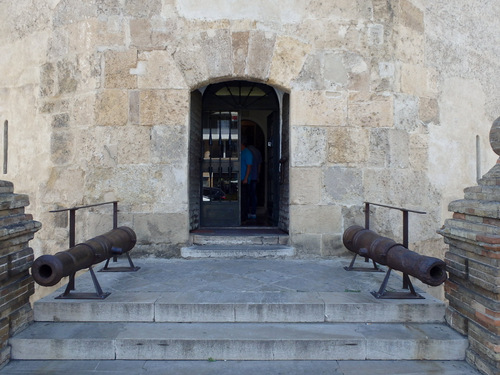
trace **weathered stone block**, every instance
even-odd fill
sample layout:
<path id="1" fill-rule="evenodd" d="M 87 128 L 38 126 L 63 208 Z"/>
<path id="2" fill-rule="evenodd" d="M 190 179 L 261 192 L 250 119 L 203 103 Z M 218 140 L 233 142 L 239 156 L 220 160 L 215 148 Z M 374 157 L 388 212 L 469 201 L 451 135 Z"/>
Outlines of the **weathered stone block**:
<path id="1" fill-rule="evenodd" d="M 80 202 L 85 186 L 84 172 L 79 169 L 75 170 L 67 167 L 56 167 L 58 168 L 53 168 L 47 182 L 43 188 L 43 201 L 49 203 L 60 201 L 60 197 L 63 195 L 68 202 Z M 68 184 L 71 184 L 73 188 L 71 190 L 67 190 Z"/>
<path id="2" fill-rule="evenodd" d="M 51 158 L 52 162 L 56 165 L 63 165 L 71 162 L 73 154 L 74 146 L 74 137 L 72 132 L 66 131 L 59 131 L 57 132 L 53 132 L 51 138 Z"/>
<path id="3" fill-rule="evenodd" d="M 134 164 L 149 163 L 151 159 L 151 131 L 150 127 L 142 126 L 127 126 L 119 129 L 120 130 L 114 139 L 117 144 L 117 162 L 120 164 Z"/>
<path id="4" fill-rule="evenodd" d="M 499 347 L 500 343 L 500 337 L 489 330 L 475 324 L 470 324 L 469 327 L 470 348 L 477 353 L 488 359 L 491 363 L 495 363 L 500 361 L 500 351 Z"/>
<path id="5" fill-rule="evenodd" d="M 307 3 L 306 10 L 309 14 L 314 15 L 315 18 L 322 18 L 322 15 L 328 14 L 332 17 L 350 20 L 354 20 L 360 17 L 370 19 L 372 16 L 372 8 L 371 1 L 362 0 L 354 2 L 346 0 L 337 1 L 333 7 L 331 3 L 318 0 L 314 0 Z"/>
<path id="6" fill-rule="evenodd" d="M 1 349 L 7 346 L 8 341 L 9 337 L 9 319 L 7 318 L 2 318 L 4 319 L 0 319 L 0 349 Z"/>
<path id="7" fill-rule="evenodd" d="M 123 89 L 133 89 L 137 87 L 137 76 L 130 73 L 132 69 L 136 68 L 137 64 L 137 51 L 133 49 L 130 49 L 126 51 L 107 51 L 104 56 L 105 62 L 104 80 L 105 88 L 112 89 L 118 88 Z"/>
<path id="8" fill-rule="evenodd" d="M 276 41 L 276 35 L 273 33 L 268 33 L 258 30 L 250 31 L 250 37 L 249 41 L 247 62 L 246 64 L 245 71 L 249 77 L 253 77 L 264 80 L 269 77 Z"/>
<path id="9" fill-rule="evenodd" d="M 392 98 L 380 98 L 379 100 L 352 102 L 348 103 L 348 111 L 349 125 L 353 127 L 393 127 L 394 122 L 393 117 L 393 107 Z"/>
<path id="10" fill-rule="evenodd" d="M 141 125 L 186 125 L 188 120 L 189 110 L 189 91 L 185 90 L 145 90 L 140 92 L 140 121 Z"/>
<path id="11" fill-rule="evenodd" d="M 319 127 L 293 126 L 291 134 L 291 148 L 294 156 L 292 160 L 292 166 L 303 167 L 301 166 L 313 167 L 322 165 L 326 159 L 327 145 L 327 129 Z"/>
<path id="12" fill-rule="evenodd" d="M 406 132 L 411 133 L 415 132 L 419 126 L 419 103 L 418 98 L 410 95 L 398 94 L 394 96 L 394 126 L 398 129 L 400 129 Z"/>
<path id="13" fill-rule="evenodd" d="M 206 32 L 202 32 L 202 46 L 203 52 L 202 56 L 206 59 L 206 65 L 208 69 L 208 72 L 211 77 L 217 77 L 230 76 L 233 74 L 232 47 L 231 35 L 229 30 L 210 30 Z"/>
<path id="14" fill-rule="evenodd" d="M 300 73 L 296 80 L 292 83 L 294 87 L 300 87 L 302 91 L 315 90 L 324 90 L 330 88 L 336 90 L 337 88 L 336 83 L 328 82 L 325 76 L 324 62 L 323 62 L 325 53 L 321 52 L 322 53 L 310 54 L 308 55 Z"/>
<path id="15" fill-rule="evenodd" d="M 146 51 L 140 53 L 137 69 L 131 71 L 138 76 L 138 87 L 141 89 L 188 89 L 182 73 L 179 69 L 175 61 L 169 51 Z"/>
<path id="16" fill-rule="evenodd" d="M 122 46 L 125 42 L 126 35 L 125 33 L 127 25 L 128 27 L 127 21 L 124 17 L 119 14 L 114 15 L 110 15 L 106 18 L 98 19 L 94 27 L 95 33 L 95 43 L 100 46 Z M 132 32 L 131 30 L 131 34 L 134 35 Z"/>
<path id="17" fill-rule="evenodd" d="M 96 121 L 97 125 L 109 125 L 116 126 L 125 125 L 128 120 L 128 109 L 129 103 L 127 91 L 117 90 L 105 90 L 98 95 L 95 111 Z"/>
<path id="18" fill-rule="evenodd" d="M 124 13 L 128 16 L 139 18 L 150 18 L 160 13 L 162 5 L 162 0 L 153 0 L 146 2 L 138 2 L 131 0 L 126 0 L 123 7 Z"/>
<path id="19" fill-rule="evenodd" d="M 42 65 L 40 69 L 40 92 L 41 96 L 51 96 L 55 94 L 56 87 L 56 83 L 55 68 L 53 63 L 48 62 Z"/>
<path id="20" fill-rule="evenodd" d="M 401 89 L 403 93 L 411 95 L 418 97 L 432 97 L 434 93 L 434 89 L 430 81 L 432 78 L 432 72 L 423 67 L 424 66 L 408 63 L 403 63 L 401 69 Z"/>
<path id="21" fill-rule="evenodd" d="M 358 28 L 348 20 L 338 20 L 338 22 L 332 22 L 329 20 L 315 18 L 317 19 L 304 19 L 300 24 L 290 25 L 289 26 L 293 33 L 299 35 L 318 50 L 331 50 L 340 49 L 344 50 L 351 49 L 359 50 L 363 48 L 363 34 L 364 30 Z"/>
<path id="22" fill-rule="evenodd" d="M 384 25 L 382 24 L 370 24 L 372 25 L 368 25 L 368 29 L 367 34 L 368 45 L 373 46 L 380 46 L 384 44 Z"/>
<path id="23" fill-rule="evenodd" d="M 246 72 L 246 66 L 248 55 L 249 47 L 249 43 L 250 31 L 240 31 L 238 32 L 234 32 L 231 34 L 232 50 L 233 57 L 232 58 L 233 62 L 234 74 L 237 76 L 244 76 Z"/>
<path id="24" fill-rule="evenodd" d="M 452 307 L 448 307 L 446 311 L 445 317 L 448 324 L 453 328 L 463 335 L 467 335 L 468 331 L 468 324 L 469 320 L 462 314 Z"/>
<path id="25" fill-rule="evenodd" d="M 184 151 L 187 149 L 187 129 L 183 126 L 173 126 L 161 125 L 152 127 L 151 134 L 151 161 L 156 164 L 170 164 L 180 166 L 184 164 L 187 156 Z"/>
<path id="26" fill-rule="evenodd" d="M 346 110 L 347 100 L 346 94 L 321 91 L 303 91 L 299 92 L 294 92 L 291 98 L 291 117 L 294 123 L 298 125 L 333 126 L 345 126 L 347 119 L 347 114 Z"/>
<path id="27" fill-rule="evenodd" d="M 0 197 L 0 211 L 7 211 L 28 206 L 29 204 L 29 199 L 28 195 L 20 194 L 2 194 Z"/>
<path id="28" fill-rule="evenodd" d="M 328 257 L 335 257 L 342 256 L 347 257 L 352 254 L 344 247 L 342 240 L 342 234 L 326 234 L 321 237 L 322 239 L 321 256 Z"/>
<path id="29" fill-rule="evenodd" d="M 397 25 L 394 29 L 393 37 L 395 41 L 395 55 L 398 60 L 406 63 L 410 63 L 418 65 L 424 65 L 425 49 L 425 38 L 423 33 L 414 29 L 401 25 Z"/>
<path id="30" fill-rule="evenodd" d="M 363 199 L 363 182 L 362 173 L 359 169 L 355 168 L 331 167 L 324 172 L 324 179 L 323 188 L 325 192 L 325 201 L 347 204 L 355 204 L 361 202 Z"/>
<path id="31" fill-rule="evenodd" d="M 14 189 L 14 186 L 12 182 L 8 181 L 0 180 L 0 194 L 11 193 L 13 193 Z"/>
<path id="32" fill-rule="evenodd" d="M 331 82 L 342 86 L 346 86 L 349 81 L 349 74 L 347 69 L 343 61 L 342 55 L 337 53 L 333 54 L 331 53 L 325 55 L 324 62 L 324 73 L 325 79 Z"/>
<path id="33" fill-rule="evenodd" d="M 428 166 L 427 158 L 429 147 L 428 142 L 430 141 L 426 135 L 418 134 L 411 134 L 409 137 L 409 159 L 410 167 L 416 170 L 423 171 L 427 170 Z"/>
<path id="34" fill-rule="evenodd" d="M 465 279 L 468 273 L 468 264 L 467 259 L 463 257 L 458 255 L 451 252 L 447 252 L 445 258 L 447 271 L 458 277 Z"/>
<path id="35" fill-rule="evenodd" d="M 334 164 L 345 164 L 349 165 L 353 164 L 366 162 L 368 160 L 369 152 L 369 130 L 365 129 L 352 128 L 333 128 L 328 130 L 328 155 L 327 162 Z"/>
<path id="36" fill-rule="evenodd" d="M 176 213 L 170 214 L 157 213 L 155 214 L 136 214 L 133 219 L 134 223 L 133 224 L 134 229 L 138 235 L 138 241 L 142 244 L 147 244 L 164 243 L 166 238 L 168 238 L 170 243 L 175 244 L 182 244 L 186 242 L 188 238 L 188 232 L 186 229 L 188 226 L 188 219 L 186 213 Z"/>
<path id="37" fill-rule="evenodd" d="M 200 82 L 207 82 L 209 78 L 208 69 L 204 59 L 194 59 L 193 56 L 198 56 L 202 55 L 202 51 L 201 40 L 193 39 L 186 43 L 181 43 L 177 48 L 173 54 L 173 56 L 179 68 L 183 73 L 186 82 L 189 87 L 194 87 L 198 86 Z"/>
<path id="38" fill-rule="evenodd" d="M 76 63 L 71 61 L 66 60 L 62 60 L 57 63 L 57 72 L 58 94 L 67 94 L 75 92 L 77 90 L 79 82 L 76 78 L 79 74 L 78 67 Z"/>
<path id="39" fill-rule="evenodd" d="M 290 233 L 297 233 L 320 234 L 325 233 L 340 233 L 342 228 L 342 210 L 340 206 L 332 205 L 290 205 Z"/>
<path id="40" fill-rule="evenodd" d="M 269 82 L 278 84 L 280 86 L 289 87 L 291 82 L 299 75 L 307 55 L 311 51 L 311 46 L 298 40 L 298 39 L 283 36 L 276 39 L 276 43 L 269 74 Z"/>
<path id="41" fill-rule="evenodd" d="M 403 0 L 399 2 L 399 8 L 397 8 L 396 13 L 399 18 L 398 19 L 401 23 L 410 28 L 411 28 L 420 33 L 424 33 L 424 13 L 416 6 L 411 2 L 407 0 Z"/>
<path id="42" fill-rule="evenodd" d="M 469 348 L 466 352 L 466 361 L 476 368 L 482 373 L 488 375 L 497 375 L 500 370 L 500 367 L 498 363 L 492 363 L 485 358 L 474 351 Z"/>
<path id="43" fill-rule="evenodd" d="M 290 185 L 291 197 L 290 195 L 291 204 L 317 204 L 320 202 L 323 182 L 322 181 L 322 173 L 320 168 L 291 168 L 290 173 Z"/>
<path id="44" fill-rule="evenodd" d="M 297 233 L 293 235 L 293 242 L 291 245 L 295 248 L 297 257 L 304 256 L 317 255 L 317 256 L 321 255 L 322 239 L 322 235 L 318 234 L 302 234 Z"/>
<path id="45" fill-rule="evenodd" d="M 12 336 L 19 332 L 28 326 L 33 321 L 34 317 L 34 313 L 27 298 L 21 307 L 11 314 L 10 319 L 10 335 Z"/>
<path id="46" fill-rule="evenodd" d="M 431 98 L 421 97 L 419 100 L 419 119 L 425 123 L 439 123 L 439 106 L 437 101 L 435 98 Z"/>
<path id="47" fill-rule="evenodd" d="M 131 40 L 131 44 L 135 47 L 139 49 L 157 47 L 153 41 L 153 32 L 151 22 L 152 21 L 146 18 L 140 18 L 138 19 L 132 18 L 129 23 Z"/>
<path id="48" fill-rule="evenodd" d="M 68 113 L 61 113 L 63 114 L 58 114 L 54 116 L 53 117 L 51 125 L 54 129 L 64 128 L 68 128 L 70 119 Z"/>
<path id="49" fill-rule="evenodd" d="M 492 201 L 486 201 L 468 200 L 465 199 L 461 200 L 457 200 L 450 203 L 448 207 L 449 210 L 455 212 L 468 214 L 476 216 L 498 219 L 500 219 L 500 211 L 498 208 L 498 202 Z"/>

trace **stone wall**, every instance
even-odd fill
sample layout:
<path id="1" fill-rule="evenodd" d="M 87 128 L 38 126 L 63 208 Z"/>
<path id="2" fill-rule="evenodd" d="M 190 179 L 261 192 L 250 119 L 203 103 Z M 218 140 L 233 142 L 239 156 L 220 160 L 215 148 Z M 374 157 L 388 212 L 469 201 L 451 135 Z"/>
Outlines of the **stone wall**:
<path id="1" fill-rule="evenodd" d="M 154 256 L 177 256 L 180 246 L 189 241 L 189 230 L 196 225 L 194 195 L 189 186 L 189 155 L 193 114 L 192 93 L 210 83 L 236 79 L 263 82 L 290 95 L 289 134 L 289 200 L 281 207 L 287 214 L 291 242 L 303 256 L 329 256 L 343 254 L 340 236 L 348 225 L 363 222 L 362 204 L 363 200 L 427 211 L 425 218 L 411 219 L 411 250 L 443 258 L 444 246 L 434 231 L 448 215 L 445 205 L 476 180 L 476 165 L 489 166 L 495 160 L 487 145 L 487 133 L 500 105 L 498 80 L 491 79 L 500 73 L 498 43 L 494 43 L 496 17 L 484 18 L 483 14 L 499 14 L 498 3 L 482 0 L 471 5 L 460 2 L 420 0 L 253 1 L 213 2 L 207 7 L 194 0 L 114 1 L 41 0 L 35 4 L 10 0 L 0 2 L 0 120 L 9 120 L 9 163 L 6 177 L 30 195 L 33 213 L 45 223 L 33 246 L 41 252 L 53 253 L 67 247 L 67 227 L 62 217 L 49 213 L 51 209 L 116 200 L 120 202 L 120 223 L 133 227 L 138 236 L 137 253 Z M 374 215 L 373 229 L 392 238 L 401 238 L 400 220 L 387 220 L 386 215 Z M 95 235 L 103 219 L 100 212 L 90 213 L 77 233 L 81 241 Z M 470 158 L 479 134 L 481 150 L 478 163 Z"/>
<path id="2" fill-rule="evenodd" d="M 28 242 L 33 239 L 35 233 L 41 228 L 41 224 L 33 219 L 31 215 L 25 213 L 25 207 L 29 205 L 29 199 L 27 195 L 13 194 L 13 184 L 6 181 L 0 181 L 0 301 L 0 367 L 10 359 L 10 349 L 7 339 L 33 321 L 33 314 L 30 303 L 30 297 L 34 292 L 34 283 L 29 273 L 29 269 L 33 261 L 33 249 L 28 246 Z"/>
<path id="3" fill-rule="evenodd" d="M 494 375 L 500 372 L 500 266 L 500 158 L 497 164 L 479 180 L 478 186 L 466 188 L 464 199 L 451 202 L 448 208 L 454 213 L 453 218 L 448 220 L 440 231 L 449 247 L 446 257 L 449 279 L 446 283 L 445 290 L 449 305 L 446 315 L 448 323 L 455 329 L 469 337 L 470 346 L 467 353 L 467 359 L 485 374 Z M 496 153 L 500 155 L 500 118 L 494 123 L 491 133 L 492 145 Z"/>

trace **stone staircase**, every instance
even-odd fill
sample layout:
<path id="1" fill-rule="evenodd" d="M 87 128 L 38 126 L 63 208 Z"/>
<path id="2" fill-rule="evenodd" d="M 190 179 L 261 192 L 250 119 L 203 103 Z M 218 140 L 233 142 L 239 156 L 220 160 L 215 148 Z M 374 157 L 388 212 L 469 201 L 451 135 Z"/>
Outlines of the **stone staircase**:
<path id="1" fill-rule="evenodd" d="M 223 229 L 218 228 L 214 230 L 208 229 L 200 230 L 192 234 L 191 238 L 192 246 L 181 247 L 181 256 L 184 258 L 261 258 L 290 257 L 295 255 L 295 249 L 288 245 L 288 235 L 276 228 L 260 228 L 253 228 L 235 229 L 231 228 Z"/>
<path id="2" fill-rule="evenodd" d="M 405 300 L 377 300 L 366 290 L 356 289 L 383 277 L 384 273 L 358 274 L 348 273 L 332 262 L 315 261 L 314 268 L 309 261 L 265 260 L 181 260 L 158 262 L 152 260 L 136 261 L 143 268 L 135 273 L 97 273 L 104 289 L 112 292 L 105 300 L 55 300 L 56 293 L 34 303 L 35 323 L 10 340 L 12 360 L 287 360 L 425 360 L 464 361 L 468 341 L 444 323 L 445 304 L 424 293 L 425 299 Z M 331 273 L 333 282 L 323 288 L 303 282 L 294 273 L 299 270 L 317 275 L 318 280 Z M 87 274 L 77 279 L 77 288 L 85 289 L 92 288 Z M 196 287 L 182 288 L 185 282 L 201 279 Z M 394 289 L 400 280 L 396 280 L 388 286 Z M 240 275 L 230 279 L 229 274 Z"/>

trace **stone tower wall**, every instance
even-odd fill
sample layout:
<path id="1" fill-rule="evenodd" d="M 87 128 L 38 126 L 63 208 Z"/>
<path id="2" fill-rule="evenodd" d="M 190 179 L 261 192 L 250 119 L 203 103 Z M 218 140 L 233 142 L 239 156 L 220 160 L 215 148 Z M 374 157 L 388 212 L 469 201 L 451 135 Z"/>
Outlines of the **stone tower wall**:
<path id="1" fill-rule="evenodd" d="M 192 201 L 189 184 L 189 164 L 191 92 L 210 83 L 236 79 L 263 82 L 290 94 L 289 161 L 290 200 L 288 204 L 290 239 L 301 255 L 328 256 L 342 254 L 341 234 L 348 225 L 363 222 L 362 204 L 364 200 L 427 211 L 429 215 L 411 221 L 411 249 L 443 258 L 444 246 L 435 231 L 447 216 L 446 204 L 476 180 L 477 166 L 490 166 L 495 158 L 487 146 L 487 133 L 500 105 L 497 86 L 499 43 L 494 43 L 496 17 L 485 18 L 483 14 L 499 14 L 498 2 L 482 1 L 464 5 L 461 0 L 442 1 L 418 0 L 254 1 L 212 2 L 206 7 L 194 0 L 127 1 L 123 0 L 43 0 L 30 2 L 9 0 L 0 3 L 0 121 L 9 120 L 9 156 L 6 177 L 31 196 L 32 212 L 45 224 L 33 245 L 37 252 L 53 253 L 67 247 L 67 217 L 48 212 L 56 208 L 115 200 L 120 201 L 120 223 L 132 226 L 138 235 L 137 253 L 166 257 L 178 255 L 179 247 L 189 241 Z M 111 222 L 106 211 L 88 212 L 77 232 L 77 241 L 89 238 Z M 394 238 L 401 237 L 399 218 L 390 221 L 385 214 L 373 226 L 377 231 Z M 479 135 L 479 161 L 472 160 Z"/>

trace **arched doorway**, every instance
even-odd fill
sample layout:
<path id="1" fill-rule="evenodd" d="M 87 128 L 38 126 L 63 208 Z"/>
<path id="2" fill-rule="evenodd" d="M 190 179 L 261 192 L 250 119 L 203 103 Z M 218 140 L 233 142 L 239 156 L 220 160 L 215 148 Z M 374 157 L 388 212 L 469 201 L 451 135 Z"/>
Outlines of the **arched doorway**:
<path id="1" fill-rule="evenodd" d="M 221 227 L 264 226 L 278 227 L 280 222 L 288 222 L 280 219 L 280 214 L 289 210 L 279 210 L 282 203 L 283 179 L 283 146 L 289 143 L 282 140 L 282 130 L 285 125 L 282 120 L 289 117 L 281 114 L 284 109 L 280 104 L 284 95 L 268 85 L 245 81 L 228 81 L 207 86 L 192 95 L 190 158 L 191 167 L 190 184 L 197 187 L 190 190 L 191 229 L 207 227 Z M 257 180 L 254 176 L 256 190 L 256 210 L 252 210 L 250 200 L 249 215 L 246 215 L 244 207 L 246 199 L 241 173 L 241 143 L 252 150 L 254 160 L 258 159 L 256 152 L 261 156 L 260 168 L 254 165 L 254 171 L 259 171 Z M 198 178 L 196 182 L 193 170 L 197 170 Z M 198 197 L 194 196 L 197 189 Z"/>

